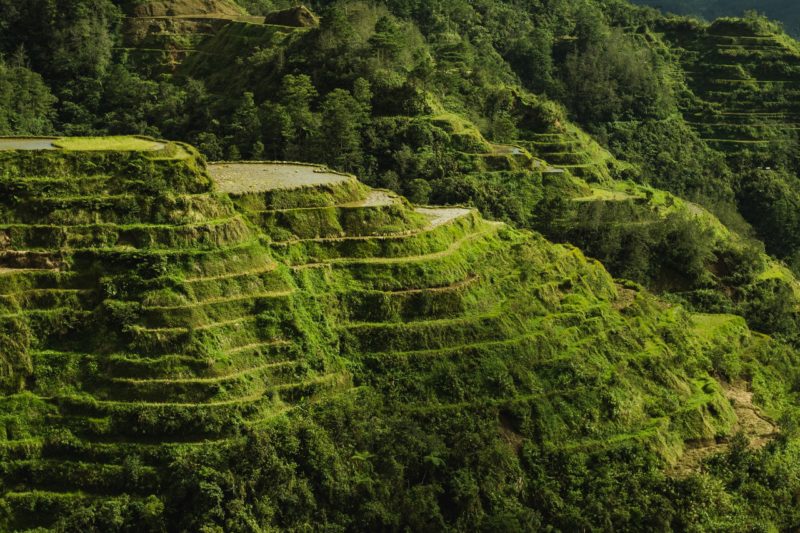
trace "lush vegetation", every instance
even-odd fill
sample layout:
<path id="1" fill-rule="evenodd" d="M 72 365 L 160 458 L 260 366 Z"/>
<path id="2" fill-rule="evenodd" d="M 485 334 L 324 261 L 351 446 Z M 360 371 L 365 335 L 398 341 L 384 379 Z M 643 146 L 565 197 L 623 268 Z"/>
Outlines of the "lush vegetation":
<path id="1" fill-rule="evenodd" d="M 2 529 L 46 528 L 64 531 L 242 531 L 267 527 L 294 529 L 322 523 L 342 529 L 506 529 L 608 527 L 783 527 L 794 523 L 781 509 L 791 491 L 792 470 L 776 470 L 775 457 L 793 460 L 795 357 L 789 346 L 751 334 L 742 319 L 727 315 L 695 315 L 660 301 L 633 283 L 617 284 L 600 265 L 575 250 L 482 218 L 467 208 L 413 208 L 399 197 L 335 175 L 327 184 L 303 188 L 275 186 L 227 195 L 216 191 L 196 151 L 169 143 L 160 150 L 110 152 L 101 149 L 122 139 L 58 140 L 72 149 L 3 153 L 3 237 L 9 244 L 2 260 L 3 347 Z M 715 377 L 750 381 L 769 416 L 781 420 L 783 436 L 762 453 L 738 443 L 704 475 L 672 478 L 663 469 L 680 462 L 685 442 L 705 442 L 735 434 L 738 417 Z M 744 480 L 723 465 L 746 462 L 762 472 Z M 739 485 L 771 495 L 754 502 Z"/>
<path id="2" fill-rule="evenodd" d="M 0 152 L 0 442 L 0 529 L 50 528 L 62 531 L 252 531 L 264 529 L 415 530 L 791 530 L 797 528 L 797 369 L 800 250 L 800 153 L 797 146 L 800 46 L 774 23 L 756 14 L 708 23 L 663 14 L 619 0 L 309 1 L 322 23 L 279 27 L 249 16 L 290 6 L 282 0 L 148 2 L 135 0 L 0 0 L 0 135 L 55 135 L 52 152 Z M 360 178 L 290 191 L 219 192 L 199 154 L 210 160 L 292 160 L 326 164 Z M 442 209 L 414 209 L 397 192 L 417 204 L 459 205 Z M 171 138 L 193 144 L 163 143 L 131 135 Z"/>

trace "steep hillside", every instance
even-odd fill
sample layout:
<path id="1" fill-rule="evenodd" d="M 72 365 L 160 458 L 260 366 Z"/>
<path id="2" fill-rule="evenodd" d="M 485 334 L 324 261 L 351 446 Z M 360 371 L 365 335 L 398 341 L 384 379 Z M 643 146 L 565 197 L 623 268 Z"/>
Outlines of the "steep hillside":
<path id="1" fill-rule="evenodd" d="M 0 135 L 51 135 L 0 141 L 0 530 L 111 531 L 409 530 L 496 531 L 754 531 L 796 530 L 800 524 L 799 370 L 800 316 L 800 194 L 796 99 L 800 44 L 758 14 L 706 23 L 633 6 L 626 1 L 315 0 L 302 10 L 283 0 L 43 0 L 31 2 L 0 1 Z"/>
<path id="2" fill-rule="evenodd" d="M 737 209 L 753 226 L 771 254 L 794 262 L 798 252 L 797 221 L 792 213 L 800 198 L 795 184 L 800 166 L 800 154 L 797 149 L 797 116 L 796 99 L 800 46 L 772 23 L 758 16 L 745 19 L 721 19 L 710 24 L 682 19 L 662 19 L 654 25 L 654 39 L 663 39 L 663 44 L 685 73 L 686 88 L 681 95 L 679 107 L 689 128 L 705 143 L 726 157 L 728 166 L 734 173 L 725 179 L 733 194 Z"/>
<path id="3" fill-rule="evenodd" d="M 724 317 L 694 316 L 657 300 L 638 287 L 617 285 L 600 266 L 573 248 L 554 245 L 540 237 L 485 220 L 468 208 L 414 207 L 390 192 L 367 188 L 351 176 L 303 165 L 243 163 L 205 166 L 190 146 L 169 143 L 140 146 L 137 139 L 60 139 L 44 152 L 8 140 L 2 154 L 2 338 L 3 353 L 2 528 L 13 531 L 38 527 L 107 529 L 107 510 L 115 508 L 121 524 L 148 524 L 146 530 L 196 530 L 203 523 L 240 531 L 237 519 L 286 528 L 330 518 L 348 527 L 470 523 L 469 514 L 449 515 L 459 497 L 450 486 L 475 457 L 461 449 L 473 423 L 495 428 L 479 438 L 503 458 L 493 475 L 532 477 L 549 449 L 601 456 L 625 449 L 647 450 L 667 465 L 680 459 L 685 441 L 705 442 L 731 434 L 738 420 L 719 383 L 709 373 L 720 365 L 755 364 L 752 353 L 777 353 L 768 340 L 752 338 L 743 323 Z M 282 503 L 295 489 L 281 484 L 279 497 L 268 484 L 245 492 L 224 488 L 217 503 L 198 498 L 186 508 L 197 474 L 225 471 L 240 449 L 283 434 L 309 430 L 330 434 L 329 464 L 313 465 L 303 451 L 295 466 L 283 444 L 257 471 L 268 480 L 289 468 L 307 484 L 316 475 L 339 477 L 332 501 L 316 480 L 304 489 L 317 506 L 291 516 Z M 358 420 L 342 426 L 330 416 L 363 416 L 368 403 L 374 426 L 402 424 L 442 441 L 435 448 L 405 456 L 398 433 L 378 445 L 375 434 L 362 434 Z M 431 517 L 332 514 L 340 497 L 356 506 L 398 503 L 426 490 L 443 490 Z M 499 512 L 492 498 L 517 505 L 517 520 L 550 510 L 529 508 L 521 492 L 508 484 L 498 496 L 475 494 L 487 517 Z M 410 483 L 401 493 L 367 496 L 344 488 L 364 474 L 381 484 Z M 380 449 L 392 450 L 409 478 L 376 462 L 370 474 L 355 467 Z M 429 480 L 414 473 L 423 457 L 437 471 Z M 780 380 L 766 388 L 775 400 L 782 397 Z M 193 474 L 174 475 L 190 464 Z"/>
<path id="4" fill-rule="evenodd" d="M 787 30 L 794 35 L 800 34 L 800 9 L 795 2 L 788 0 L 642 0 L 636 0 L 635 3 L 646 5 L 677 14 L 701 16 L 708 20 L 729 16 L 740 16 L 748 10 L 755 10 L 783 23 Z"/>
<path id="5" fill-rule="evenodd" d="M 156 73 L 173 70 L 187 57 L 195 52 L 198 46 L 203 40 L 219 31 L 232 21 L 239 20 L 251 20 L 255 22 L 262 22 L 263 18 L 256 17 L 250 18 L 236 3 L 226 0 L 172 0 L 164 2 L 128 2 L 123 4 L 126 14 L 123 32 L 124 40 L 118 50 L 128 55 L 140 70 Z"/>
<path id="6" fill-rule="evenodd" d="M 797 128 L 796 87 L 800 73 L 800 46 L 794 41 L 768 27 L 761 29 L 743 21 L 722 19 L 707 26 L 679 23 L 665 27 L 665 37 L 673 43 L 688 77 L 689 84 L 698 100 L 688 104 L 684 111 L 689 122 L 708 143 L 723 151 L 734 152 L 745 150 L 764 151 L 764 158 L 773 157 L 773 166 L 780 164 L 781 144 L 793 140 Z"/>
<path id="7" fill-rule="evenodd" d="M 220 447 L 228 440 L 293 408 L 296 403 L 347 390 L 351 379 L 330 357 L 331 334 L 310 319 L 315 312 L 299 295 L 288 268 L 272 259 L 261 238 L 225 196 L 216 192 L 194 150 L 184 145 L 163 145 L 154 152 L 109 152 L 106 139 L 95 139 L 73 146 L 78 140 L 64 140 L 65 148 L 47 152 L 2 152 L 3 187 L 8 195 L 3 207 L 2 298 L 4 391 L 5 412 L 3 487 L 14 518 L 5 522 L 4 530 L 51 524 L 88 500 L 160 493 L 165 467 L 178 451 L 200 446 Z M 359 188 L 350 178 L 339 184 L 344 195 Z"/>

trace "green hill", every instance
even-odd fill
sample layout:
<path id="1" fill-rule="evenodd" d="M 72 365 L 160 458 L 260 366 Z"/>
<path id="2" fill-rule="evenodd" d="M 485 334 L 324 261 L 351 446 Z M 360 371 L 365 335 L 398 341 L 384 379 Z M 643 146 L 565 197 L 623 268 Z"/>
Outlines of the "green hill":
<path id="1" fill-rule="evenodd" d="M 519 489 L 495 478 L 517 475 L 524 487 L 552 468 L 546 454 L 565 453 L 590 459 L 635 452 L 663 465 L 679 464 L 686 445 L 732 436 L 739 418 L 714 375 L 748 365 L 756 392 L 773 398 L 773 417 L 781 413 L 782 381 L 757 381 L 782 367 L 758 363 L 779 356 L 779 345 L 751 335 L 742 321 L 731 317 L 691 315 L 631 285 L 621 285 L 575 248 L 553 245 L 541 237 L 482 219 L 473 209 L 414 207 L 392 193 L 367 188 L 354 177 L 311 166 L 265 163 L 204 165 L 192 147 L 168 142 L 144 152 L 136 139 L 63 139 L 51 150 L 2 151 L 2 248 L 0 276 L 3 360 L 2 529 L 107 529 L 112 512 L 116 524 L 145 524 L 148 530 L 193 530 L 211 524 L 238 531 L 246 521 L 287 529 L 330 520 L 345 528 L 454 527 L 475 521 L 456 486 L 468 470 L 477 485 L 473 498 L 487 524 L 501 516 L 526 523 L 551 521 Z M 220 476 L 242 458 L 258 469 L 224 481 Z M 434 501 L 404 517 L 425 493 L 440 495 Z M 298 481 L 270 488 L 268 480 L 287 475 Z M 308 504 L 292 511 L 286 500 L 302 497 Z M 405 487 L 398 493 L 373 490 L 397 484 Z M 260 445 L 268 448 L 247 456 L 238 455 Z M 563 516 L 552 523 L 577 524 Z"/>
<path id="2" fill-rule="evenodd" d="M 797 147 L 796 81 L 800 45 L 777 24 L 756 14 L 705 22 L 613 0 L 520 2 L 318 0 L 296 9 L 282 0 L 222 1 L 0 0 L 0 136 L 0 200 L 0 531 L 488 530 L 774 531 L 798 529 L 797 350 L 800 345 L 800 154 Z"/>

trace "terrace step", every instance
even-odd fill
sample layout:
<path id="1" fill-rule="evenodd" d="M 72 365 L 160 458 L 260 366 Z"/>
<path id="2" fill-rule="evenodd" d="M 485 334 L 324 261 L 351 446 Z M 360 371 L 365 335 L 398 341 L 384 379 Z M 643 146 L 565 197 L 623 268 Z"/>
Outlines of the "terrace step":
<path id="1" fill-rule="evenodd" d="M 122 378 L 118 377 L 109 379 L 112 383 L 119 384 L 134 385 L 138 386 L 143 385 L 168 385 L 172 384 L 179 385 L 215 384 L 230 380 L 233 380 L 259 373 L 270 369 L 294 366 L 298 364 L 296 361 L 281 361 L 264 364 L 256 367 L 241 369 L 229 374 L 223 374 L 209 377 L 159 378 Z"/>
<path id="2" fill-rule="evenodd" d="M 454 240 L 475 229 L 479 219 L 473 211 L 466 209 L 451 208 L 447 209 L 417 208 L 417 213 L 426 218 L 429 223 L 421 228 L 382 235 L 339 237 L 304 239 L 272 244 L 273 250 L 291 266 L 327 261 L 381 257 L 392 258 L 435 253 L 443 250 Z"/>
<path id="3" fill-rule="evenodd" d="M 141 311 L 141 319 L 139 323 L 142 327 L 153 329 L 174 327 L 185 327 L 197 330 L 209 329 L 210 324 L 231 322 L 235 317 L 244 318 L 257 314 L 259 310 L 270 304 L 274 305 L 281 301 L 285 301 L 291 298 L 295 293 L 294 289 L 283 290 L 246 295 L 239 294 L 228 297 L 220 297 L 168 306 L 142 306 Z"/>
<path id="4" fill-rule="evenodd" d="M 120 495 L 126 493 L 150 494 L 158 491 L 160 476 L 155 468 L 138 465 L 135 483 L 127 471 L 127 467 L 119 464 L 79 462 L 66 460 L 35 459 L 22 461 L 10 461 L 5 464 L 7 483 L 14 491 L 27 490 L 55 490 L 66 491 L 79 489 L 106 495 Z"/>
<path id="5" fill-rule="evenodd" d="M 126 355 L 109 356 L 105 362 L 109 376 L 113 378 L 138 378 L 142 379 L 200 377 L 204 376 L 211 377 L 218 376 L 223 369 L 239 369 L 239 364 L 247 364 L 254 361 L 275 362 L 292 355 L 296 355 L 297 346 L 286 340 L 272 340 L 274 341 L 258 342 L 230 349 L 216 357 L 199 358 L 185 355 L 166 355 L 159 357 L 144 357 L 136 358 Z"/>
<path id="6" fill-rule="evenodd" d="M 478 302 L 467 302 L 471 291 L 477 288 L 479 276 L 469 276 L 450 285 L 419 289 L 412 288 L 389 291 L 362 290 L 343 292 L 338 295 L 338 300 L 341 307 L 343 319 L 353 322 L 380 322 L 409 321 L 413 319 L 432 319 L 461 314 L 469 307 L 475 306 Z M 486 299 L 481 299 L 481 303 L 485 303 Z"/>
<path id="7" fill-rule="evenodd" d="M 184 402 L 213 404 L 219 398 L 235 398 L 252 394 L 252 391 L 292 383 L 305 371 L 303 364 L 296 361 L 284 361 L 268 363 L 215 377 L 175 378 L 112 378 L 91 391 L 98 399 L 115 401 L 160 402 L 176 403 Z"/>
<path id="8" fill-rule="evenodd" d="M 0 294 L 0 313 L 15 313 L 38 310 L 43 311 L 54 308 L 72 306 L 78 309 L 84 309 L 96 303 L 97 293 L 89 289 L 58 289 L 44 288 L 42 289 L 31 289 L 4 294 Z"/>
<path id="9" fill-rule="evenodd" d="M 58 408 L 61 414 L 48 417 L 48 423 L 55 427 L 61 427 L 71 430 L 75 435 L 93 440 L 111 435 L 116 437 L 149 438 L 171 441 L 178 437 L 190 437 L 191 442 L 237 435 L 246 423 L 280 415 L 293 405 L 304 400 L 348 389 L 352 386 L 349 375 L 340 373 L 331 373 L 314 378 L 267 387 L 248 396 L 209 402 L 153 402 L 101 400 L 84 393 L 80 396 L 61 396 L 44 399 Z"/>
<path id="10" fill-rule="evenodd" d="M 459 219 L 475 213 L 472 209 L 452 208 L 426 208 L 420 207 L 413 210 L 418 214 L 423 215 L 429 220 L 428 225 L 423 227 L 384 234 L 356 235 L 350 235 L 323 237 L 300 238 L 284 241 L 271 242 L 271 246 L 284 246 L 299 243 L 324 243 L 347 242 L 375 241 L 403 239 L 428 232 Z"/>
<path id="11" fill-rule="evenodd" d="M 0 235 L 8 240 L 8 245 L 18 251 L 28 249 L 85 249 L 129 246 L 135 248 L 174 248 L 191 244 L 196 248 L 214 246 L 237 240 L 248 235 L 250 231 L 241 217 L 237 215 L 231 218 L 180 225 L 150 224 L 132 224 L 128 225 L 106 224 L 93 224 L 69 226 L 62 225 L 0 224 Z"/>
<path id="12" fill-rule="evenodd" d="M 390 351 L 412 351 L 444 348 L 451 344 L 465 344 L 497 339 L 513 333 L 513 325 L 506 322 L 500 312 L 490 314 L 433 320 L 425 320 L 396 323 L 354 323 L 342 327 L 345 332 L 342 341 L 346 350 L 355 353 L 366 354 Z"/>
<path id="13" fill-rule="evenodd" d="M 489 236 L 504 226 L 504 223 L 485 221 L 488 229 L 473 232 L 466 235 L 451 243 L 447 249 L 442 251 L 428 254 L 390 258 L 373 257 L 371 258 L 343 258 L 333 259 L 317 263 L 311 263 L 302 265 L 298 265 L 291 267 L 296 271 L 311 268 L 316 268 L 328 266 L 339 265 L 345 266 L 352 265 L 386 265 L 421 262 L 431 261 L 447 257 L 457 252 L 462 245 L 468 242 Z"/>
<path id="14" fill-rule="evenodd" d="M 248 206 L 244 200 L 239 201 L 239 207 L 242 212 L 276 242 L 318 238 L 351 237 L 398 233 L 419 228 L 424 225 L 424 220 L 415 214 L 403 199 L 389 191 L 373 190 L 363 198 L 355 199 L 345 199 L 334 205 L 261 209 Z"/>
<path id="15" fill-rule="evenodd" d="M 137 351 L 153 356 L 160 356 L 183 352 L 187 355 L 207 356 L 228 351 L 239 346 L 271 340 L 263 338 L 264 332 L 258 326 L 259 316 L 250 315 L 215 321 L 202 321 L 191 326 L 185 325 L 170 327 L 148 327 L 140 325 L 132 326 L 129 331 L 132 338 L 132 347 Z M 197 351 L 201 346 L 203 351 Z M 186 352 L 190 348 L 194 351 Z"/>

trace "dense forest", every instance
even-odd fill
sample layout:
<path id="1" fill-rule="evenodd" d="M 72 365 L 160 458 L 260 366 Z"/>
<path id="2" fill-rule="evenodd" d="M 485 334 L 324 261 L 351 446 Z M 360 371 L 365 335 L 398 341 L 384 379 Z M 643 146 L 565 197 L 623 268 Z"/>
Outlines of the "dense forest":
<path id="1" fill-rule="evenodd" d="M 66 164 L 0 157 L 3 247 L 54 241 L 28 235 L 19 225 L 59 227 L 59 242 L 71 242 L 66 220 L 85 227 L 106 216 L 142 242 L 159 243 L 169 224 L 231 224 L 225 235 L 243 250 L 179 265 L 167 252 L 92 261 L 78 254 L 66 260 L 103 293 L 90 314 L 18 322 L 10 310 L 0 330 L 0 444 L 0 530 L 38 527 L 19 514 L 49 516 L 54 531 L 131 531 L 400 530 L 589 530 L 788 531 L 800 528 L 799 475 L 800 223 L 800 44 L 785 33 L 797 31 L 797 8 L 791 3 L 647 2 L 677 15 L 619 0 L 316 0 L 299 9 L 289 0 L 30 0 L 0 0 L 0 136 L 141 136 L 185 142 L 163 159 L 72 158 Z M 301 390 L 289 413 L 266 424 L 250 424 L 253 411 L 228 409 L 229 396 L 253 383 L 228 383 L 215 390 L 226 411 L 107 413 L 83 389 L 114 393 L 94 381 L 99 372 L 123 367 L 132 399 L 145 388 L 137 372 L 149 372 L 154 391 L 167 370 L 178 376 L 183 400 L 204 396 L 209 376 L 190 382 L 180 351 L 211 359 L 201 344 L 223 343 L 192 324 L 189 341 L 140 340 L 140 318 L 164 335 L 175 325 L 157 313 L 178 307 L 186 278 L 208 279 L 252 272 L 246 255 L 275 257 L 288 271 L 323 262 L 349 264 L 345 251 L 292 246 L 292 240 L 367 239 L 388 229 L 408 239 L 409 257 L 430 253 L 438 263 L 413 267 L 390 263 L 403 250 L 395 243 L 354 250 L 392 271 L 367 263 L 352 273 L 278 280 L 300 296 L 281 307 L 256 309 L 259 327 L 297 340 L 304 357 L 292 379 L 347 381 L 351 391 L 304 403 L 314 393 Z M 312 162 L 359 177 L 359 185 L 300 198 L 219 197 L 202 170 L 206 162 L 243 160 Z M 422 223 L 398 193 L 414 204 L 474 208 L 479 212 L 434 236 L 416 237 Z M 306 216 L 302 210 L 365 202 L 376 190 L 394 199 L 395 207 L 346 223 L 342 213 Z M 77 290 L 64 280 L 6 283 L 0 275 L 0 291 L 30 294 L 26 306 Z M 65 456 L 72 457 L 55 478 L 63 490 L 28 498 Z M 197 448 L 178 441 L 211 430 L 227 437 L 218 447 Z M 100 199 L 93 196 L 92 179 L 117 173 L 125 178 Z M 67 364 L 65 353 L 106 353 L 128 351 L 108 364 L 98 357 Z M 42 405 L 49 387 L 67 395 L 58 417 Z M 40 359 L 12 355 L 63 338 L 68 351 L 40 350 Z M 206 289 L 212 303 L 250 287 L 231 284 Z M 44 460 L 16 457 L 23 440 L 32 458 L 39 438 L 50 455 Z M 470 243 L 462 258 L 443 259 L 449 240 Z M 98 457 L 123 461 L 93 475 L 86 466 Z M 175 447 L 156 450 L 161 430 L 171 432 Z M 47 181 L 62 174 L 80 176 L 69 188 Z M 301 210 L 278 223 L 262 213 Z M 157 350 L 171 362 L 126 353 Z M 481 318 L 474 331 L 463 324 L 460 313 Z M 186 236 L 169 236 L 171 246 L 190 248 Z M 63 425 L 46 432 L 37 425 L 52 419 Z M 164 233 L 141 238 L 147 224 Z M 525 337 L 518 349 L 506 341 Z"/>

